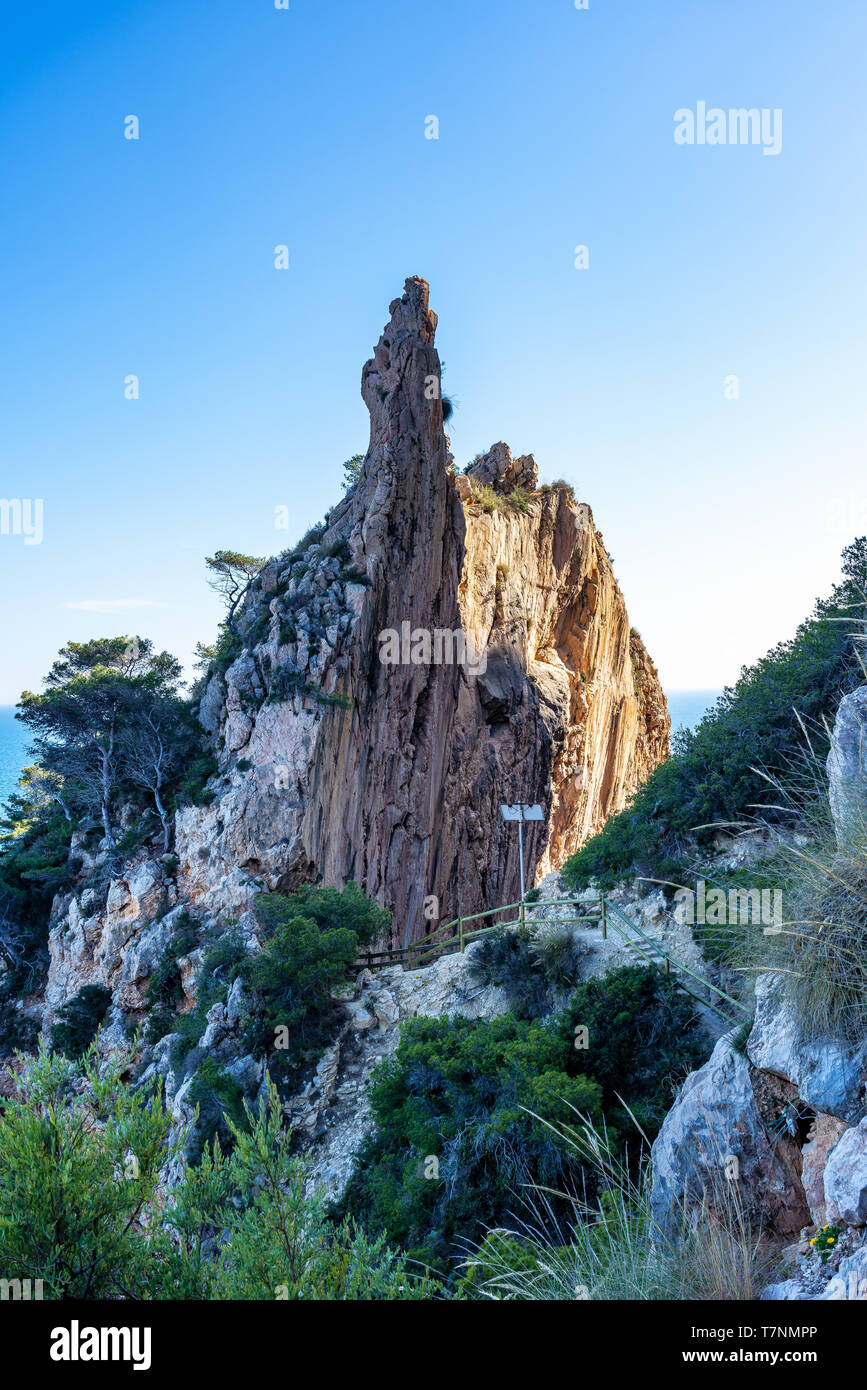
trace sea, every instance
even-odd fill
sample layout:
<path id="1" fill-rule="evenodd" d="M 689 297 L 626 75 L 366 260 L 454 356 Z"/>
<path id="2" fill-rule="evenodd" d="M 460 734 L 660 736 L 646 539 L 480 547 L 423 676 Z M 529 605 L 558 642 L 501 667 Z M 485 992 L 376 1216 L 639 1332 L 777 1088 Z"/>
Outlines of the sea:
<path id="1" fill-rule="evenodd" d="M 9 796 L 16 788 L 22 769 L 29 763 L 28 750 L 31 737 L 29 732 L 15 717 L 14 707 L 0 707 L 0 808 L 4 805 Z"/>
<path id="2" fill-rule="evenodd" d="M 703 716 L 714 704 L 716 700 L 723 692 L 719 689 L 712 690 L 679 690 L 666 692 L 671 721 L 672 734 L 680 728 L 692 729 L 697 725 Z"/>

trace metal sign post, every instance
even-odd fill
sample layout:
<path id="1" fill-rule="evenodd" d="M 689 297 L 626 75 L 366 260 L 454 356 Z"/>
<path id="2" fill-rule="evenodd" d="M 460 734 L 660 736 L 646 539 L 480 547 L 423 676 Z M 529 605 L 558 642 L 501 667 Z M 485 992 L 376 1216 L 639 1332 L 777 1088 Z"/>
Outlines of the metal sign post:
<path id="1" fill-rule="evenodd" d="M 521 892 L 521 918 L 523 923 L 525 888 L 523 844 L 523 824 L 527 821 L 542 821 L 544 817 L 543 808 L 538 804 L 525 804 L 520 803 L 513 805 L 501 805 L 501 814 L 505 822 L 515 821 L 518 823 L 519 833 L 520 888 Z"/>

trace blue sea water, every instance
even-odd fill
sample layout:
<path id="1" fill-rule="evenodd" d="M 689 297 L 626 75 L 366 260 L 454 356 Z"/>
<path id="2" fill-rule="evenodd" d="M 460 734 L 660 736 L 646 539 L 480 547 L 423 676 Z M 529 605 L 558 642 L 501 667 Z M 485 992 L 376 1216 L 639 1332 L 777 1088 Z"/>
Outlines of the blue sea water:
<path id="1" fill-rule="evenodd" d="M 22 768 L 29 763 L 28 750 L 30 738 L 29 732 L 14 716 L 14 707 L 0 707 L 0 807 L 4 804 L 10 794 L 15 790 Z"/>
<path id="2" fill-rule="evenodd" d="M 694 728 L 706 712 L 711 708 L 722 691 L 717 690 L 679 690 L 666 692 L 671 721 L 672 734 L 679 728 Z"/>

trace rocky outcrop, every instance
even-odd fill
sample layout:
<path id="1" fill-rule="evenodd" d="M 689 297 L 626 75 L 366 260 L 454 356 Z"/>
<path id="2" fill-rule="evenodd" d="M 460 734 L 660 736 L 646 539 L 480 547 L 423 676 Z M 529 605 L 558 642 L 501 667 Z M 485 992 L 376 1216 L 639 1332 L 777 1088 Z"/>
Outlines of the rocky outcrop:
<path id="1" fill-rule="evenodd" d="M 850 1124 L 857 1123 L 866 1112 L 865 1083 L 867 1079 L 867 1039 L 859 1045 L 852 1045 L 836 1038 L 803 1039 L 800 1024 L 786 995 L 784 978 L 774 971 L 759 976 L 756 982 L 756 1014 L 748 1042 L 749 1057 L 755 1067 L 777 1074 L 793 1084 L 803 1104 L 818 1112 L 824 1112 Z"/>
<path id="2" fill-rule="evenodd" d="M 824 1185 L 826 1212 L 831 1221 L 840 1220 L 851 1226 L 864 1226 L 867 1222 L 867 1118 L 857 1126 L 847 1130 L 830 1152 L 824 1171 Z"/>
<path id="3" fill-rule="evenodd" d="M 358 482 L 310 541 L 265 567 L 241 618 L 245 650 L 202 696 L 203 717 L 223 740 L 222 771 L 212 806 L 184 811 L 177 821 L 181 892 L 209 912 L 241 911 L 261 887 L 286 889 L 309 877 L 340 885 L 351 877 L 393 912 L 397 943 L 418 938 L 431 918 L 422 908 L 433 900 L 441 921 L 519 897 L 518 835 L 499 816 L 502 802 L 540 802 L 546 815 L 524 837 L 529 881 L 558 865 L 607 819 L 667 753 L 670 722 L 656 672 L 630 620 L 589 506 L 576 504 L 567 485 L 539 489 L 533 456 L 515 459 L 501 442 L 456 479 L 443 422 L 435 325 L 424 280 L 410 279 L 363 374 L 362 393 L 372 418 L 370 444 Z"/>
<path id="4" fill-rule="evenodd" d="M 836 827 L 838 843 L 842 849 L 854 846 L 862 850 L 867 836 L 867 724 L 867 686 L 862 686 L 842 698 L 837 712 L 832 743 L 827 759 L 830 804 Z"/>
<path id="5" fill-rule="evenodd" d="M 689 1077 L 654 1146 L 654 1203 L 660 1221 L 670 1221 L 682 1205 L 694 1200 L 696 1186 L 712 1192 L 713 1165 L 694 1153 L 721 1152 L 729 1142 L 731 1153 L 747 1157 L 745 1186 L 750 1214 L 760 1215 L 778 1232 L 792 1232 L 804 1217 L 800 1243 L 795 1247 L 799 1273 L 771 1284 L 762 1296 L 770 1300 L 867 1298 L 867 1245 L 863 1244 L 867 1215 L 867 1039 L 818 1035 L 799 1018 L 783 972 L 765 971 L 755 981 L 756 1012 L 743 1059 L 734 1057 L 722 1039 L 707 1066 Z M 842 700 L 834 728 L 828 760 L 830 799 L 838 846 L 847 857 L 863 853 L 864 778 L 861 758 L 867 720 L 867 686 Z M 830 1225 L 838 1225 L 826 1262 L 818 1257 L 810 1230 L 818 1232 Z"/>
<path id="6" fill-rule="evenodd" d="M 829 1155 L 848 1127 L 845 1123 L 830 1115 L 818 1115 L 812 1124 L 802 1151 L 802 1184 L 813 1223 L 818 1228 L 826 1224 L 828 1218 L 825 1190 L 825 1172 Z"/>
<path id="7" fill-rule="evenodd" d="M 667 1116 L 652 1149 L 653 1177 L 652 1202 L 655 1218 L 662 1229 L 668 1229 L 703 1203 L 740 1220 L 740 1212 L 752 1219 L 771 1222 L 780 1232 L 797 1232 L 809 1219 L 797 1160 L 786 1142 L 774 1142 L 758 1104 L 747 1059 L 732 1048 L 730 1036 L 719 1039 L 708 1062 L 688 1077 L 674 1107 Z"/>

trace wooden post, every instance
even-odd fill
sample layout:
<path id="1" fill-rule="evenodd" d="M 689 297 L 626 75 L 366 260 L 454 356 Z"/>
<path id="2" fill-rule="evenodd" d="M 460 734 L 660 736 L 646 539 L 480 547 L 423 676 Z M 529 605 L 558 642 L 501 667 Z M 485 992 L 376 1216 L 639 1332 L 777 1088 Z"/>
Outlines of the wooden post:
<path id="1" fill-rule="evenodd" d="M 459 941 L 460 943 L 459 948 L 461 954 L 464 950 L 464 939 L 463 920 L 461 916 L 459 916 Z"/>
<path id="2" fill-rule="evenodd" d="M 601 917 L 602 927 L 602 934 L 603 940 L 607 940 L 607 929 L 606 906 L 606 902 L 604 898 L 602 900 L 602 913 Z"/>

